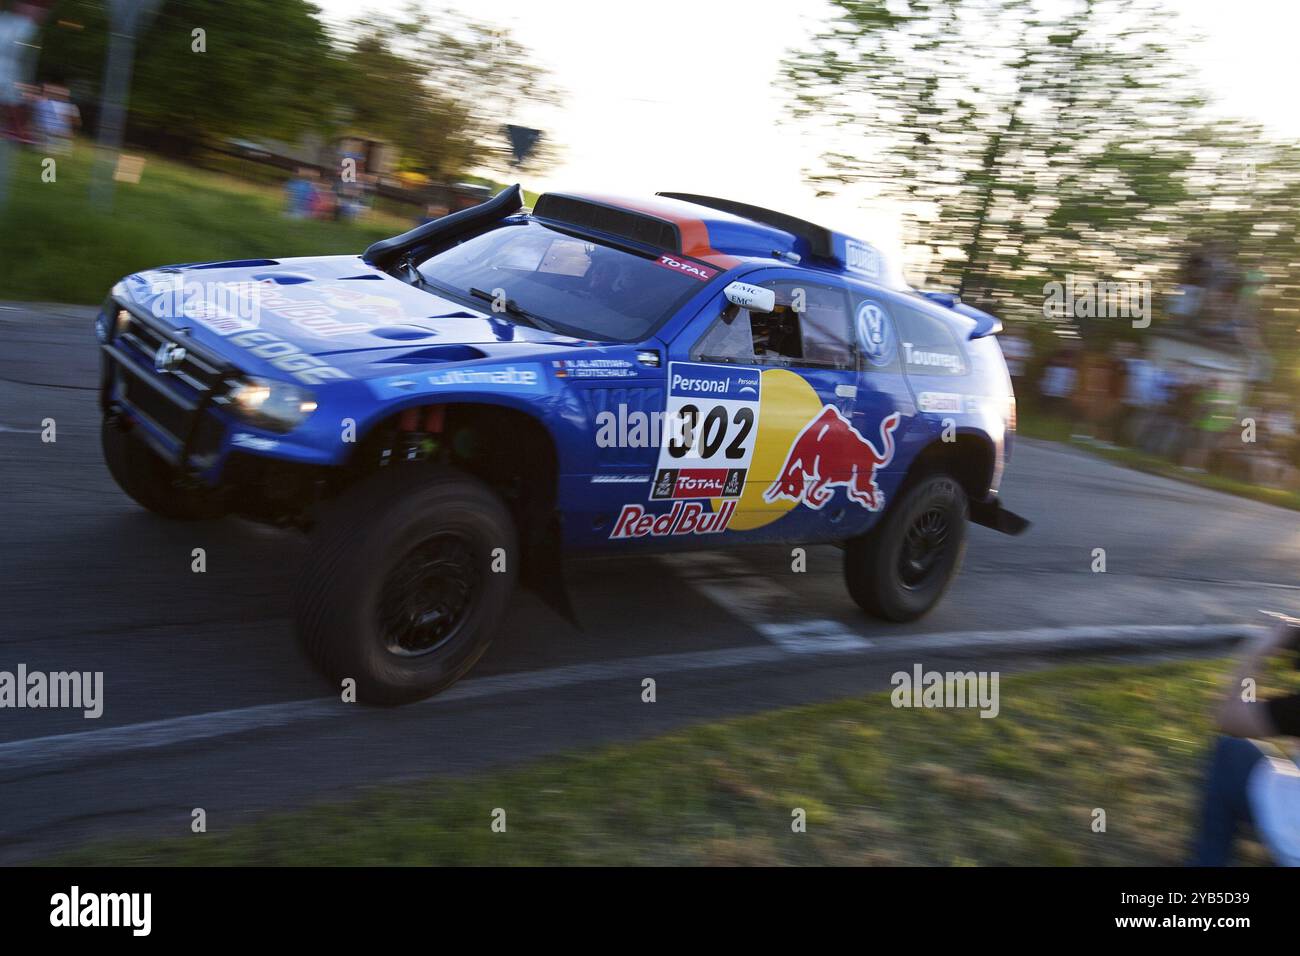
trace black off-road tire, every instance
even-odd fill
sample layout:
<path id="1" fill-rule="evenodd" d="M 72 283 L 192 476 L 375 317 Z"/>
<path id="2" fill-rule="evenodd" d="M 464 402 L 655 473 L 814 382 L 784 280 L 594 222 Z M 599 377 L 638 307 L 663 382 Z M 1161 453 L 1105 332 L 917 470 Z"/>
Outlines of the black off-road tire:
<path id="1" fill-rule="evenodd" d="M 903 490 L 902 496 L 871 531 L 846 543 L 844 551 L 844 576 L 850 594 L 860 607 L 873 616 L 896 622 L 912 621 L 926 614 L 940 600 L 958 571 L 965 550 L 968 513 L 967 497 L 959 482 L 946 474 L 936 474 L 925 477 Z M 917 528 L 935 530 L 943 525 L 944 537 L 928 565 L 915 561 Z"/>
<path id="2" fill-rule="evenodd" d="M 386 467 L 335 499 L 313 532 L 312 546 L 298 583 L 296 598 L 297 633 L 302 647 L 313 664 L 338 687 L 345 679 L 355 679 L 359 703 L 389 705 L 424 699 L 451 685 L 471 669 L 488 647 L 506 611 L 520 562 L 515 524 L 503 500 L 483 482 L 454 469 L 434 465 L 415 464 Z M 431 638 L 446 627 L 447 635 Z"/>
<path id="3" fill-rule="evenodd" d="M 106 415 L 101 424 L 101 446 L 104 459 L 110 473 L 121 490 L 145 509 L 172 520 L 190 521 L 217 518 L 225 512 L 217 494 L 184 481 L 181 475 L 132 430 Z"/>

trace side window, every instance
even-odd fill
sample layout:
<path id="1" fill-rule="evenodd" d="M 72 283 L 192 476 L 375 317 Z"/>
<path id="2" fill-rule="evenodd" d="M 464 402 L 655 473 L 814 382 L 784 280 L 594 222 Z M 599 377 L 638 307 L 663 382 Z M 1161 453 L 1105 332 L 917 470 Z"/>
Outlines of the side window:
<path id="1" fill-rule="evenodd" d="M 967 367 L 963 351 L 951 327 L 940 318 L 907 306 L 899 306 L 896 311 L 901 346 L 900 351 L 905 370 L 913 374 L 930 375 L 960 375 L 966 373 Z"/>
<path id="2" fill-rule="evenodd" d="M 800 314 L 804 355 L 807 364 L 839 368 L 853 368 L 855 364 L 855 352 L 852 346 L 853 334 L 847 294 L 845 290 L 820 285 L 808 284 L 801 287 L 805 290 L 805 310 Z"/>
<path id="3" fill-rule="evenodd" d="M 751 312 L 729 305 L 691 351 L 693 360 L 756 364 L 812 366 L 853 369 L 855 361 L 847 293 L 843 290 L 814 283 L 783 280 L 762 284 L 776 293 L 776 307 L 772 313 Z"/>
<path id="4" fill-rule="evenodd" d="M 694 347 L 691 356 L 694 361 L 732 362 L 743 364 L 755 364 L 756 360 L 749 312 L 730 304 Z"/>

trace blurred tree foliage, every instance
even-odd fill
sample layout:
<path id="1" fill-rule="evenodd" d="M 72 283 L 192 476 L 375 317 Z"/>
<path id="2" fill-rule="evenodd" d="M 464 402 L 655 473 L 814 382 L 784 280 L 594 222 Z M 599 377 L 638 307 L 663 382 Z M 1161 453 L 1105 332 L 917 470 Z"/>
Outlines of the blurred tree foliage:
<path id="1" fill-rule="evenodd" d="M 331 44 L 316 7 L 304 0 L 166 0 L 138 40 L 130 104 L 130 130 L 178 153 L 206 139 L 263 134 L 290 141 L 305 131 L 318 129 L 329 115 L 330 97 L 341 88 L 343 57 Z M 44 35 L 39 70 L 42 77 L 64 77 L 73 87 L 75 94 L 92 107 L 99 93 L 107 42 L 107 4 L 102 0 L 58 0 Z"/>
<path id="2" fill-rule="evenodd" d="M 526 99 L 554 101 L 556 93 L 520 43 L 486 24 L 450 12 L 422 13 L 413 4 L 403 14 L 366 20 L 332 37 L 315 6 L 306 0 L 164 0 L 159 13 L 139 39 L 130 107 L 131 137 L 180 155 L 199 143 L 230 137 L 268 137 L 291 143 L 306 133 L 328 136 L 345 131 L 366 133 L 391 141 L 406 160 L 405 165 L 444 180 L 484 165 L 504 166 L 509 153 L 501 127 Z M 72 86 L 75 99 L 93 109 L 101 84 L 107 36 L 106 0 L 57 0 L 43 39 L 39 68 L 42 79 L 60 78 Z M 195 30 L 202 30 L 203 52 L 195 52 Z"/>
<path id="3" fill-rule="evenodd" d="M 529 51 L 502 30 L 451 11 L 423 12 L 413 3 L 400 15 L 374 18 L 362 23 L 348 47 L 348 92 L 344 100 L 358 126 L 390 136 L 421 171 L 443 180 L 481 165 L 504 170 L 512 156 L 502 127 L 515 119 L 525 102 L 556 103 L 560 96 L 543 69 L 532 61 Z M 535 171 L 554 159 L 548 143 L 527 164 Z"/>
<path id="4" fill-rule="evenodd" d="M 1300 291 L 1288 282 L 1300 257 L 1297 235 L 1299 154 L 1295 146 L 1265 145 L 1257 128 L 1208 118 L 1191 70 L 1181 57 L 1170 12 L 1155 0 L 1091 0 L 1049 5 L 1026 0 L 832 0 L 832 15 L 806 47 L 789 52 L 781 70 L 795 122 L 819 127 L 836 146 L 807 177 L 825 193 L 864 183 L 904 206 L 911 240 L 928 253 L 927 284 L 952 290 L 1008 318 L 1041 319 L 1045 284 L 1071 273 L 1084 278 L 1152 280 L 1158 297 L 1172 290 L 1181 263 L 1194 243 L 1209 238 L 1230 242 L 1241 267 L 1264 275 L 1263 311 L 1274 346 L 1293 349 Z M 1078 329 L 1087 338 L 1132 334 L 1127 322 L 1091 322 Z"/>

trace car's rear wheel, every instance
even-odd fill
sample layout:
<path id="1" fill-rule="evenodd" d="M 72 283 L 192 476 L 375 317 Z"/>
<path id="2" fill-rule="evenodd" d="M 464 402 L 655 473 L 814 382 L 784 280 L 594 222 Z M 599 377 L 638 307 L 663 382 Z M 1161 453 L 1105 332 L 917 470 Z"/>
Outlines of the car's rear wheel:
<path id="1" fill-rule="evenodd" d="M 297 630 L 302 646 L 317 668 L 333 681 L 355 680 L 360 703 L 395 704 L 426 698 L 452 684 L 470 670 L 487 649 L 503 616 L 515 582 L 519 557 L 513 520 L 503 501 L 485 483 L 452 469 L 423 464 L 385 468 L 336 499 L 317 527 L 297 591 Z"/>
<path id="2" fill-rule="evenodd" d="M 911 486 L 870 532 L 846 543 L 844 555 L 844 575 L 851 596 L 866 612 L 891 621 L 910 621 L 925 615 L 940 599 L 959 569 L 965 548 L 968 511 L 967 498 L 959 482 L 946 474 L 929 475 Z"/>
<path id="3" fill-rule="evenodd" d="M 169 519 L 192 521 L 218 517 L 225 511 L 217 495 L 187 479 L 146 444 L 127 423 L 112 416 L 105 416 L 101 425 L 101 446 L 105 462 L 112 476 L 122 491 L 144 508 Z"/>

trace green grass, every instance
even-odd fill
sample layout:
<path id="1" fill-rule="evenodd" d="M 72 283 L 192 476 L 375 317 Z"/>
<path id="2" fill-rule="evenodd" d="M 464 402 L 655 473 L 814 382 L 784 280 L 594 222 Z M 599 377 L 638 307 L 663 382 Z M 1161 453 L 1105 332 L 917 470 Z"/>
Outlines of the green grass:
<path id="1" fill-rule="evenodd" d="M 1256 485 L 1238 479 L 1210 473 L 1189 472 L 1170 460 L 1125 447 L 1106 448 L 1071 441 L 1071 424 L 1063 418 L 1026 411 L 1022 408 L 1018 413 L 1017 432 L 1025 437 L 1070 444 L 1079 449 L 1132 469 L 1173 479 L 1264 503 L 1300 511 L 1300 492 Z"/>
<path id="2" fill-rule="evenodd" d="M 658 738 L 541 760 L 519 768 L 384 788 L 354 801 L 281 814 L 230 828 L 210 818 L 210 832 L 157 842 L 94 844 L 57 861 L 63 863 L 242 865 L 413 864 L 1179 864 L 1194 820 L 1199 779 L 1211 732 L 1207 716 L 1221 691 L 1225 661 L 1183 661 L 1141 666 L 1097 665 L 1056 669 L 1002 680 L 1000 717 L 983 720 L 975 710 L 896 710 L 885 693 L 699 725 Z M 792 808 L 807 810 L 807 833 L 791 832 Z M 490 831 L 493 808 L 506 810 L 507 832 Z M 1091 830 L 1094 807 L 1107 811 L 1107 832 Z M 1263 860 L 1256 846 L 1247 858 Z"/>
<path id="3" fill-rule="evenodd" d="M 0 217 L 0 299 L 98 304 L 116 280 L 140 269 L 169 263 L 228 259 L 358 253 L 374 240 L 411 228 L 414 221 L 379 215 L 358 223 L 293 220 L 284 217 L 282 191 L 148 155 L 140 184 L 117 183 L 112 213 L 94 212 L 89 202 L 89 176 L 94 158 L 91 148 L 80 143 L 73 156 L 57 157 L 56 182 L 41 182 L 41 155 L 29 150 L 14 150 L 8 206 Z"/>

